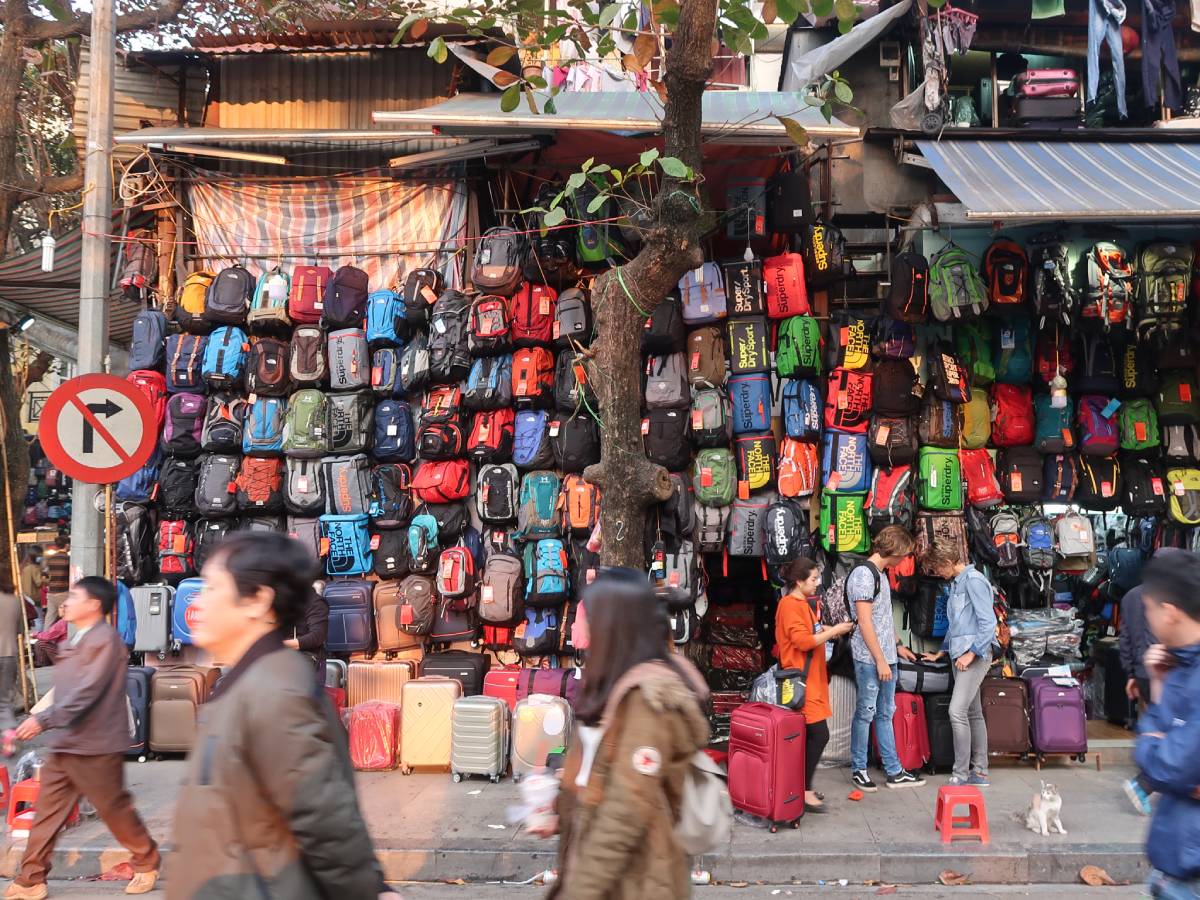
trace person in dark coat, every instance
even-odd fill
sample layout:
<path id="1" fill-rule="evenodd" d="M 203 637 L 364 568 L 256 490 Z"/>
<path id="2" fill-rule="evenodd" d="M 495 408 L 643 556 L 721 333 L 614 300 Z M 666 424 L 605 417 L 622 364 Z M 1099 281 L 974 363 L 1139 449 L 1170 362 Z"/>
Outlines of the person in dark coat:
<path id="1" fill-rule="evenodd" d="M 303 616 L 292 631 L 292 637 L 283 641 L 284 646 L 300 651 L 313 660 L 318 682 L 324 685 L 326 660 L 325 645 L 327 639 L 329 619 L 329 606 L 318 590 L 313 590 Z"/>

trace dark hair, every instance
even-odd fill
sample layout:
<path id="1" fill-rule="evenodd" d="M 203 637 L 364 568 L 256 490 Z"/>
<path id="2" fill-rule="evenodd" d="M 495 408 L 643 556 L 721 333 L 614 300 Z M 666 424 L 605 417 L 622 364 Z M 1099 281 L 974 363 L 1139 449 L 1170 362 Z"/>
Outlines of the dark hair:
<path id="1" fill-rule="evenodd" d="M 583 598 L 589 633 L 588 656 L 576 710 L 577 717 L 587 725 L 599 724 L 610 695 L 617 681 L 634 666 L 653 660 L 669 661 L 669 625 L 665 607 L 657 601 L 643 571 L 635 574 L 639 576 L 636 580 L 629 574 L 635 570 L 614 569 L 601 571 L 594 582 L 585 589 Z"/>
<path id="2" fill-rule="evenodd" d="M 74 583 L 74 588 L 81 590 L 93 599 L 99 601 L 102 613 L 106 616 L 112 613 L 116 605 L 117 597 L 117 590 L 113 583 L 99 576 L 85 576 Z"/>
<path id="3" fill-rule="evenodd" d="M 56 548 L 61 549 L 67 549 L 69 546 L 69 535 L 62 533 L 56 535 L 54 540 Z"/>
<path id="4" fill-rule="evenodd" d="M 263 586 L 274 590 L 272 607 L 279 629 L 291 629 L 301 620 L 313 596 L 313 582 L 317 576 L 317 566 L 310 553 L 300 542 L 280 532 L 233 532 L 217 546 L 210 561 L 218 562 L 228 570 L 242 597 L 251 597 Z"/>
<path id="5" fill-rule="evenodd" d="M 805 557 L 799 557 L 784 564 L 780 569 L 780 574 L 788 591 L 796 585 L 807 580 L 813 572 L 818 569 L 818 564 L 812 559 Z"/>
<path id="6" fill-rule="evenodd" d="M 1158 550 L 1145 566 L 1142 573 L 1144 593 L 1159 601 L 1174 606 L 1194 620 L 1200 620 L 1200 556 L 1192 552 L 1176 548 L 1164 548 Z"/>
<path id="7" fill-rule="evenodd" d="M 871 552 L 883 557 L 902 557 L 913 553 L 915 542 L 911 533 L 899 525 L 892 525 L 884 528 L 872 539 Z"/>

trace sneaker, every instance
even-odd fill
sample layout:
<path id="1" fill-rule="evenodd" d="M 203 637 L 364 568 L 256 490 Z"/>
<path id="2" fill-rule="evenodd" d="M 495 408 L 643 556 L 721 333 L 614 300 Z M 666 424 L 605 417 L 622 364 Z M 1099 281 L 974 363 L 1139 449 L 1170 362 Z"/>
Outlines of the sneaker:
<path id="1" fill-rule="evenodd" d="M 45 883 L 29 886 L 23 886 L 13 881 L 6 890 L 3 896 L 7 900 L 43 900 L 48 897 L 48 889 Z"/>
<path id="2" fill-rule="evenodd" d="M 955 787 L 967 785 L 969 782 L 953 774 L 947 781 L 947 785 Z"/>
<path id="3" fill-rule="evenodd" d="M 925 781 L 923 777 L 903 769 L 894 775 L 888 775 L 886 783 L 889 788 L 894 788 L 925 785 Z"/>
<path id="4" fill-rule="evenodd" d="M 124 893 L 131 895 L 144 894 L 154 890 L 158 879 L 158 871 L 145 872 L 135 873 L 133 877 L 125 889 Z"/>
<path id="5" fill-rule="evenodd" d="M 867 792 L 877 792 L 877 787 L 865 770 L 852 772 L 852 782 L 858 789 Z"/>
<path id="6" fill-rule="evenodd" d="M 969 776 L 966 783 L 971 786 L 980 787 L 986 787 L 990 786 L 990 780 L 986 774 L 977 772 L 972 772 Z"/>
<path id="7" fill-rule="evenodd" d="M 1146 793 L 1136 779 L 1129 779 L 1123 783 L 1123 788 L 1126 795 L 1138 813 L 1144 816 L 1150 816 L 1152 813 L 1152 808 L 1150 802 L 1150 795 Z"/>

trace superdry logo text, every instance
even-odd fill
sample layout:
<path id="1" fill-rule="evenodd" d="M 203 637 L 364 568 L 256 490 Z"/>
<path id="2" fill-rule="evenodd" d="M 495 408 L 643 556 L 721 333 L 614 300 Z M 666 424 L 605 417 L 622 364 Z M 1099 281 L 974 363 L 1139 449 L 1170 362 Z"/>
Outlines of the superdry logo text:
<path id="1" fill-rule="evenodd" d="M 812 235 L 812 254 L 815 267 L 821 272 L 825 272 L 829 267 L 829 261 L 827 252 L 825 246 L 825 230 L 824 226 L 818 225 L 813 228 Z"/>
<path id="2" fill-rule="evenodd" d="M 758 345 L 758 336 L 753 327 L 746 327 L 736 342 L 736 349 L 739 367 L 746 370 L 756 368 L 759 362 Z"/>
<path id="3" fill-rule="evenodd" d="M 782 266 L 774 268 L 775 293 L 778 298 L 778 305 L 782 312 L 789 312 L 791 305 L 789 294 L 789 280 L 786 268 Z"/>
<path id="4" fill-rule="evenodd" d="M 942 508 L 950 508 L 955 506 L 954 487 L 952 480 L 954 474 L 952 460 L 946 460 L 941 472 L 939 481 L 940 495 L 939 500 Z"/>
<path id="5" fill-rule="evenodd" d="M 786 552 L 790 545 L 786 516 L 778 515 L 773 519 L 773 534 L 770 536 L 774 547 Z"/>
<path id="6" fill-rule="evenodd" d="M 758 291 L 758 285 L 750 268 L 742 268 L 733 273 L 729 286 L 732 290 L 733 314 L 750 314 L 759 312 Z"/>

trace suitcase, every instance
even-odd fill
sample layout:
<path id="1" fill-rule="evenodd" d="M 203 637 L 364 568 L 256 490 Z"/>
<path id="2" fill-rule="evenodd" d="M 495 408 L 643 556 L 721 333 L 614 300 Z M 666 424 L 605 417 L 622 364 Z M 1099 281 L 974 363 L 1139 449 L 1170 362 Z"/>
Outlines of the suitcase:
<path id="1" fill-rule="evenodd" d="M 1078 74 L 1072 69 L 1050 69 L 1030 69 L 1020 73 L 1013 79 L 1013 86 L 1018 97 L 1066 97 L 1075 98 L 1079 91 L 1080 84 Z"/>
<path id="2" fill-rule="evenodd" d="M 189 614 L 192 602 L 198 597 L 204 581 L 198 577 L 183 579 L 176 588 L 170 605 L 171 621 L 171 640 L 173 650 L 192 645 L 191 618 Z"/>
<path id="3" fill-rule="evenodd" d="M 149 721 L 149 749 L 156 753 L 190 751 L 195 740 L 198 706 L 207 701 L 220 674 L 219 669 L 194 666 L 178 666 L 168 668 L 156 669 L 151 679 Z"/>
<path id="4" fill-rule="evenodd" d="M 848 767 L 851 762 L 851 729 L 857 701 L 857 687 L 854 678 L 838 675 L 831 675 L 829 681 L 829 697 L 831 716 L 827 721 L 830 734 L 829 740 L 822 755 L 821 763 L 826 766 Z"/>
<path id="5" fill-rule="evenodd" d="M 486 775 L 496 784 L 508 769 L 509 719 L 511 710 L 503 699 L 485 696 L 470 696 L 454 701 L 452 713 L 451 770 L 454 782 L 461 782 L 463 775 Z"/>
<path id="6" fill-rule="evenodd" d="M 349 751 L 353 767 L 360 771 L 382 771 L 396 768 L 398 744 L 400 740 L 400 728 L 401 712 L 397 705 L 383 701 L 372 701 L 349 709 L 348 737 Z"/>
<path id="7" fill-rule="evenodd" d="M 333 688 L 345 688 L 347 683 L 348 667 L 346 661 L 338 659 L 326 659 L 325 682 L 325 686 Z"/>
<path id="8" fill-rule="evenodd" d="M 532 694 L 544 694 L 565 698 L 574 709 L 581 682 L 582 670 L 575 667 L 553 669 L 522 669 L 519 677 L 517 699 L 524 699 Z"/>
<path id="9" fill-rule="evenodd" d="M 714 714 L 727 716 L 732 714 L 734 710 L 748 702 L 748 694 L 741 692 L 729 691 L 727 692 L 711 692 L 710 697 L 710 703 Z"/>
<path id="10" fill-rule="evenodd" d="M 371 646 L 373 626 L 372 591 L 371 583 L 360 579 L 344 579 L 327 582 L 324 597 L 329 607 L 329 615 L 326 648 L 329 652 L 351 652 L 368 650 Z"/>
<path id="11" fill-rule="evenodd" d="M 127 670 L 126 684 L 130 715 L 130 746 L 125 755 L 137 758 L 141 761 L 145 761 L 148 748 L 148 736 L 151 682 L 152 676 L 156 670 L 152 668 L 131 666 Z"/>
<path id="12" fill-rule="evenodd" d="M 1078 99 L 1073 97 L 1051 96 L 1047 97 L 1015 97 L 1012 104 L 1012 117 L 1019 122 L 1034 120 L 1077 120 L 1082 118 Z"/>
<path id="13" fill-rule="evenodd" d="M 921 694 L 897 691 L 895 697 L 896 709 L 893 719 L 893 725 L 896 747 L 901 766 L 908 771 L 920 771 L 930 759 L 930 747 L 924 700 Z"/>
<path id="14" fill-rule="evenodd" d="M 173 600 L 175 589 L 168 585 L 143 585 L 131 588 L 131 594 L 136 614 L 136 626 L 134 646 L 134 652 L 140 653 L 163 654 L 170 648 L 170 632 Z"/>
<path id="15" fill-rule="evenodd" d="M 981 690 L 981 698 L 987 734 L 989 754 L 1025 754 L 1031 751 L 1028 693 L 1028 687 L 1025 681 L 1019 678 L 988 677 L 984 679 Z"/>
<path id="16" fill-rule="evenodd" d="M 346 679 L 346 698 L 348 705 L 353 706 L 373 700 L 380 700 L 402 706 L 403 687 L 406 683 L 418 677 L 420 673 L 417 663 L 410 661 L 384 660 L 354 660 L 349 663 Z"/>
<path id="17" fill-rule="evenodd" d="M 1119 647 L 1116 638 L 1106 638 L 1097 642 L 1095 652 L 1096 664 L 1093 671 L 1093 678 L 1096 682 L 1097 694 L 1103 700 L 1103 713 L 1106 720 L 1117 725 L 1125 725 L 1131 717 L 1131 703 L 1125 691 L 1127 677 L 1121 663 Z"/>
<path id="18" fill-rule="evenodd" d="M 548 754 L 555 749 L 568 746 L 573 726 L 573 713 L 565 698 L 534 694 L 518 702 L 513 715 L 511 762 L 513 779 L 517 780 L 528 772 L 545 765 Z"/>
<path id="19" fill-rule="evenodd" d="M 952 769 L 954 762 L 954 743 L 950 717 L 951 693 L 946 693 L 928 695 L 925 699 L 928 731 L 929 761 L 931 769 Z"/>
<path id="20" fill-rule="evenodd" d="M 456 680 L 460 683 L 463 696 L 476 696 L 482 694 L 484 678 L 490 667 L 490 659 L 486 654 L 457 650 L 449 650 L 428 654 L 424 659 L 421 669 L 423 675 L 448 677 Z"/>
<path id="21" fill-rule="evenodd" d="M 347 705 L 347 693 L 345 689 L 325 686 L 324 690 L 334 707 L 340 722 L 343 713 Z"/>
<path id="22" fill-rule="evenodd" d="M 518 683 L 521 669 L 517 667 L 505 667 L 501 668 L 490 669 L 484 677 L 483 695 L 504 700 L 510 711 L 514 710 L 518 701 Z"/>
<path id="23" fill-rule="evenodd" d="M 1031 735 L 1034 750 L 1039 754 L 1071 754 L 1082 760 L 1087 752 L 1087 728 L 1083 692 L 1080 684 L 1066 685 L 1056 684 L 1052 678 L 1036 678 L 1030 685 Z"/>
<path id="24" fill-rule="evenodd" d="M 402 689 L 400 754 L 399 761 L 402 773 L 408 775 L 416 768 L 449 769 L 451 758 L 452 709 L 454 702 L 463 694 L 458 680 L 439 676 L 423 676 L 406 683 Z"/>
<path id="25" fill-rule="evenodd" d="M 924 694 L 939 694 L 951 690 L 951 664 L 947 662 L 935 662 L 898 660 L 896 668 L 897 691 Z"/>
<path id="26" fill-rule="evenodd" d="M 733 807 L 768 820 L 773 833 L 779 824 L 798 824 L 804 812 L 805 735 L 806 727 L 804 714 L 766 703 L 748 703 L 732 712 L 728 754 L 728 788 Z"/>

